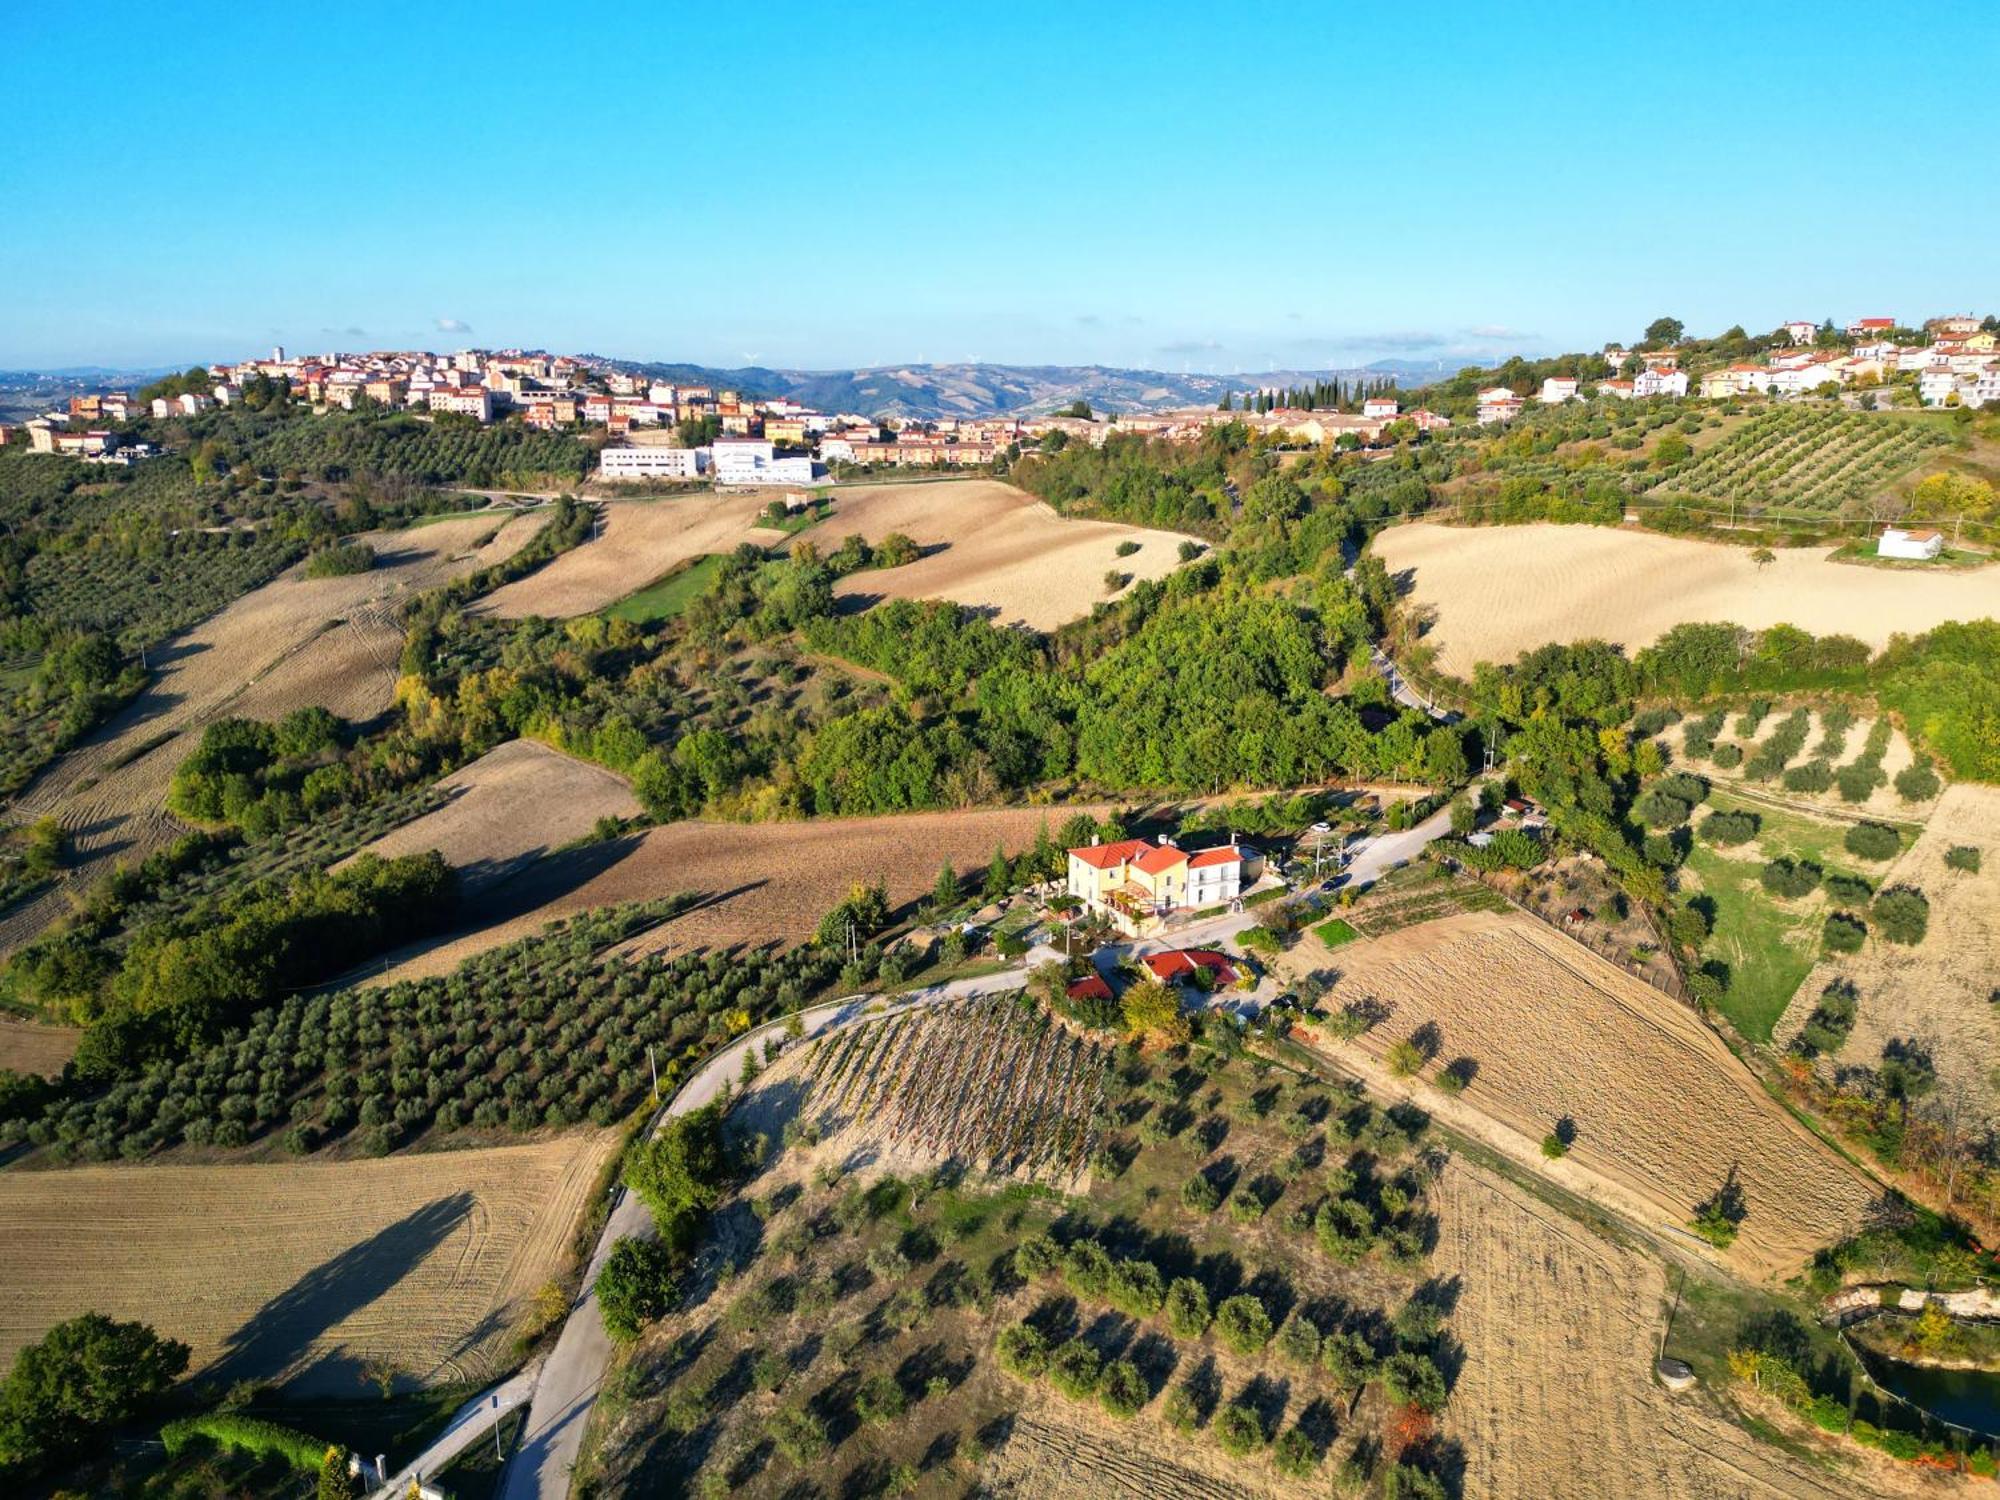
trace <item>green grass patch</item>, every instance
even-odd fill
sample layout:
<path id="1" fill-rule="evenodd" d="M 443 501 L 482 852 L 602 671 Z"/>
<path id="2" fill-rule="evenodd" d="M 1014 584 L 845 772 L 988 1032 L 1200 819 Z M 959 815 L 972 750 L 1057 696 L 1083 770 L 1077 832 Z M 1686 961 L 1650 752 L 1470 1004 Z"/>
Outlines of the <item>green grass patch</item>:
<path id="1" fill-rule="evenodd" d="M 1246 909 L 1279 899 L 1291 893 L 1287 888 L 1280 886 L 1254 894 L 1243 899 L 1243 905 Z"/>
<path id="2" fill-rule="evenodd" d="M 604 612 L 607 617 L 645 624 L 677 617 L 692 601 L 706 590 L 721 568 L 724 560 L 720 555 L 706 555 L 680 566 L 642 589 L 608 607 Z"/>
<path id="3" fill-rule="evenodd" d="M 1778 903 L 1761 887 L 1761 861 L 1728 859 L 1709 846 L 1697 844 L 1687 862 L 1715 907 L 1713 931 L 1702 952 L 1729 965 L 1728 987 L 1716 1005 L 1740 1034 L 1753 1041 L 1768 1044 L 1777 1021 L 1817 957 L 1819 931 L 1825 915 L 1825 901 L 1811 897 L 1789 903 Z"/>
<path id="4" fill-rule="evenodd" d="M 1355 940 L 1360 936 L 1357 930 L 1343 918 L 1334 918 L 1316 926 L 1313 930 L 1316 936 L 1329 948 L 1336 947 Z"/>

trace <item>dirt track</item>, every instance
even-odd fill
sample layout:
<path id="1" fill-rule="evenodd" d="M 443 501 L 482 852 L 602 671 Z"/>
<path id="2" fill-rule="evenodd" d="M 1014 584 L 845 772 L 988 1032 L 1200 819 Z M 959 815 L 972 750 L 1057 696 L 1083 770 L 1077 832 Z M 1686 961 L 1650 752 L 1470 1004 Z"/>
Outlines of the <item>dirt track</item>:
<path id="1" fill-rule="evenodd" d="M 370 717 L 391 705 L 402 639 L 393 611 L 408 595 L 509 556 L 545 525 L 545 516 L 479 516 L 363 538 L 377 550 L 378 565 L 364 574 L 309 580 L 298 567 L 229 605 L 154 657 L 157 680 L 107 727 L 62 757 L 16 801 L 12 815 L 19 821 L 54 815 L 65 825 L 78 859 L 70 880 L 87 884 L 121 855 L 133 861 L 174 838 L 178 827 L 162 808 L 172 774 L 209 722 L 231 715 L 275 717 L 302 705 L 319 704 L 350 717 Z M 63 910 L 66 898 L 60 889 L 19 908 L 0 923 L 0 952 L 17 947 Z"/>
<path id="2" fill-rule="evenodd" d="M 1012 854 L 1030 845 L 1044 818 L 1053 832 L 1072 808 L 1005 809 L 766 824 L 675 823 L 617 845 L 601 845 L 544 864 L 508 883 L 491 903 L 507 913 L 502 919 L 405 957 L 383 976 L 387 980 L 442 973 L 476 952 L 532 934 L 551 920 L 593 907 L 696 891 L 709 898 L 703 906 L 650 932 L 640 942 L 645 947 L 678 949 L 805 939 L 856 880 L 886 879 L 892 906 L 913 901 L 931 889 L 943 860 L 968 873 L 985 867 L 997 841 Z M 579 883 L 561 886 L 566 871 L 589 871 Z"/>
<path id="3" fill-rule="evenodd" d="M 1727 1260 L 1752 1278 L 1789 1275 L 1817 1248 L 1851 1231 L 1876 1190 L 1869 1181 L 1791 1119 L 1710 1031 L 1685 1007 L 1525 916 L 1478 914 L 1432 922 L 1337 950 L 1343 971 L 1332 998 L 1340 1005 L 1372 996 L 1391 1011 L 1362 1041 L 1362 1051 L 1379 1061 L 1392 1044 L 1431 1024 L 1441 1036 L 1439 1062 L 1470 1057 L 1478 1073 L 1460 1101 L 1419 1089 L 1439 1106 L 1476 1112 L 1511 1132 L 1514 1151 L 1539 1164 L 1538 1142 L 1566 1115 L 1577 1125 L 1574 1149 L 1556 1168 L 1598 1176 L 1612 1184 L 1623 1208 L 1636 1203 L 1652 1211 L 1647 1227 L 1677 1233 L 1734 1168 L 1749 1210 Z"/>
<path id="4" fill-rule="evenodd" d="M 503 1368 L 509 1339 L 537 1289 L 562 1267 L 584 1199 L 615 1140 L 615 1132 L 571 1133 L 540 1144 L 334 1163 L 202 1166 L 103 1166 L 0 1175 L 0 1362 L 61 1320 L 88 1310 L 143 1321 L 194 1346 L 191 1374 L 281 1380 L 295 1390 L 359 1397 L 362 1362 L 383 1358 L 422 1383 L 483 1382 Z"/>
<path id="5" fill-rule="evenodd" d="M 1873 1068 L 1889 1040 L 1915 1040 L 1929 1050 L 1938 1073 L 1940 1097 L 1947 1102 L 1963 1101 L 1989 1123 L 1997 1119 L 1991 1080 L 2000 1062 L 2000 1019 L 1991 1000 L 2000 976 L 2000 788 L 1962 783 L 1947 788 L 1921 836 L 1880 879 L 1883 886 L 1912 885 L 1923 891 L 1931 904 L 1927 935 L 1921 945 L 1905 947 L 1871 936 L 1860 954 L 1820 961 L 1800 986 L 1774 1032 L 1779 1044 L 1787 1043 L 1806 1022 L 1828 983 L 1837 977 L 1847 977 L 1860 993 L 1856 1022 L 1838 1062 Z M 1961 844 L 1981 849 L 1981 869 L 1976 873 L 1952 871 L 1943 864 L 1947 850 Z"/>
<path id="6" fill-rule="evenodd" d="M 436 811 L 401 826 L 367 848 L 386 859 L 437 848 L 473 888 L 508 877 L 533 860 L 589 833 L 600 817 L 634 817 L 642 810 L 623 779 L 610 771 L 563 754 L 534 740 L 509 740 L 437 784 L 451 800 Z"/>
<path id="7" fill-rule="evenodd" d="M 1458 1293 L 1447 1327 L 1465 1354 L 1444 1420 L 1444 1435 L 1464 1445 L 1464 1500 L 1590 1500 L 1624 1494 L 1658 1500 L 1840 1500 L 1857 1495 L 1916 1493 L 1922 1476 L 1881 1461 L 1864 1465 L 1861 1449 L 1830 1471 L 1813 1468 L 1758 1440 L 1719 1412 L 1709 1391 L 1670 1395 L 1650 1374 L 1665 1324 L 1667 1279 L 1661 1262 L 1603 1239 L 1497 1175 L 1455 1160 L 1441 1180 L 1437 1275 Z"/>
<path id="8" fill-rule="evenodd" d="M 1437 608 L 1437 622 L 1428 639 L 1440 645 L 1440 667 L 1468 679 L 1476 662 L 1511 663 L 1523 652 L 1548 643 L 1599 639 L 1638 649 L 1682 622 L 1732 622 L 1755 629 L 1786 622 L 1816 634 L 1848 633 L 1879 649 L 1895 632 L 1916 633 L 1945 621 L 2000 617 L 2000 566 L 1969 572 L 1930 573 L 1830 563 L 1825 548 L 1776 548 L 1774 564 L 1760 571 L 1746 548 L 1589 525 L 1454 527 L 1419 521 L 1386 529 L 1372 544 L 1392 575 L 1412 571 L 1415 601 Z"/>

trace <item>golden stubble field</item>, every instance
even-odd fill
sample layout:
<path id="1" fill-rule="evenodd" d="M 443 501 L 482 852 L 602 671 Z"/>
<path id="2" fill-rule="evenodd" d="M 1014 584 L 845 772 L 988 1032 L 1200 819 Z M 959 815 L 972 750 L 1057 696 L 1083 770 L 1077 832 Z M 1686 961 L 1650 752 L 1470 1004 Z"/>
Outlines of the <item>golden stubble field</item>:
<path id="1" fill-rule="evenodd" d="M 1943 1103 L 1968 1106 L 1975 1118 L 1996 1119 L 1992 1081 L 2000 1062 L 2000 1019 L 1991 998 L 2000 983 L 2000 787 L 1961 783 L 1947 787 L 1918 840 L 1879 878 L 1881 886 L 1912 885 L 1924 892 L 1931 906 L 1924 942 L 1909 948 L 1871 936 L 1858 955 L 1822 959 L 1807 976 L 1775 1028 L 1775 1040 L 1785 1045 L 1806 1022 L 1828 983 L 1846 978 L 1860 994 L 1855 1024 L 1838 1062 L 1873 1067 L 1891 1040 L 1914 1041 L 1931 1052 Z M 1947 851 L 1960 844 L 1981 850 L 1981 869 L 1975 873 L 1950 870 L 1944 863 Z"/>
<path id="2" fill-rule="evenodd" d="M 862 571 L 841 581 L 835 592 L 849 598 L 944 598 L 991 612 L 997 624 L 1023 623 L 1045 631 L 1083 615 L 1107 596 L 1104 577 L 1113 568 L 1136 579 L 1158 579 L 1177 566 L 1181 535 L 1109 522 L 1065 519 L 1045 504 L 997 480 L 963 480 L 843 487 L 829 492 L 834 510 L 827 519 L 797 534 L 829 554 L 850 534 L 878 543 L 895 531 L 911 537 L 928 555 L 899 569 Z M 480 608 L 501 617 L 567 617 L 601 610 L 696 556 L 730 551 L 745 541 L 771 548 L 787 542 L 786 534 L 756 524 L 776 490 L 607 502 L 596 537 L 533 575 L 494 592 Z M 1121 559 L 1115 549 L 1127 540 L 1140 550 Z"/>
<path id="3" fill-rule="evenodd" d="M 1916 1471 L 1825 1442 L 1826 1465 L 1808 1464 L 1758 1440 L 1724 1414 L 1706 1390 L 1673 1395 L 1652 1378 L 1670 1296 L 1666 1269 L 1657 1258 L 1611 1243 L 1497 1174 L 1454 1159 L 1439 1186 L 1440 1240 L 1434 1262 L 1439 1279 L 1457 1293 L 1447 1328 L 1464 1353 L 1441 1429 L 1465 1451 L 1464 1500 L 1546 1500 L 1631 1494 L 1670 1500 L 1837 1500 L 1860 1495 L 1916 1493 L 1925 1483 Z"/>
<path id="4" fill-rule="evenodd" d="M 1831 563 L 1826 548 L 1779 548 L 1770 567 L 1759 570 L 1746 548 L 1591 525 L 1460 527 L 1418 522 L 1388 528 L 1372 545 L 1392 575 L 1412 574 L 1414 601 L 1438 611 L 1429 639 L 1440 647 L 1439 666 L 1467 678 L 1478 661 L 1506 663 L 1546 643 L 1599 639 L 1637 650 L 1683 622 L 1730 622 L 1756 629 L 1786 622 L 1815 634 L 1848 634 L 1880 649 L 1894 633 L 1917 633 L 1947 621 L 2000 617 L 2000 568 L 1932 573 Z"/>
<path id="5" fill-rule="evenodd" d="M 1092 807 L 1011 808 L 799 822 L 744 824 L 687 821 L 656 828 L 634 839 L 579 851 L 575 864 L 588 875 L 534 900 L 544 880 L 560 881 L 569 867 L 561 856 L 503 886 L 507 914 L 420 950 L 407 951 L 381 976 L 385 981 L 444 973 L 475 953 L 531 935 L 552 920 L 595 907 L 694 892 L 705 898 L 700 906 L 634 940 L 637 950 L 705 948 L 804 940 L 857 881 L 885 880 L 892 908 L 914 900 L 931 890 L 942 861 L 968 873 L 983 869 L 998 843 L 1011 854 L 1030 846 L 1045 819 L 1052 832 L 1071 811 L 1104 812 Z"/>
<path id="6" fill-rule="evenodd" d="M 58 1073 L 74 1052 L 81 1036 L 80 1028 L 50 1025 L 8 1017 L 0 1017 L 0 1070 L 49 1075 Z"/>
<path id="7" fill-rule="evenodd" d="M 564 618 L 598 611 L 653 582 L 677 565 L 708 553 L 728 553 L 745 540 L 769 547 L 785 540 L 785 533 L 756 525 L 773 492 L 717 494 L 706 491 L 655 499 L 604 501 L 593 537 L 532 574 L 492 592 L 477 609 L 502 618 L 528 617 Z"/>
<path id="8" fill-rule="evenodd" d="M 509 1342 L 538 1289 L 566 1265 L 576 1222 L 617 1134 L 570 1133 L 538 1144 L 322 1164 L 101 1166 L 0 1175 L 0 1364 L 61 1320 L 90 1310 L 147 1322 L 194 1347 L 191 1374 L 282 1381 L 296 1391 L 359 1396 L 363 1363 L 384 1360 L 422 1384 L 481 1382 L 503 1369 Z"/>
<path id="9" fill-rule="evenodd" d="M 994 622 L 1050 630 L 1086 614 L 1106 597 L 1105 574 L 1114 569 L 1136 580 L 1160 579 L 1177 567 L 1183 535 L 1111 522 L 1064 518 L 1043 502 L 999 481 L 973 480 L 860 487 L 835 491 L 833 516 L 803 534 L 830 552 L 850 533 L 876 543 L 895 531 L 909 536 L 929 554 L 901 568 L 854 573 L 835 586 L 838 596 L 860 598 L 943 598 L 990 612 Z M 1119 558 L 1116 548 L 1123 542 L 1138 543 L 1138 551 Z"/>
<path id="10" fill-rule="evenodd" d="M 409 595 L 510 556 L 546 523 L 544 516 L 481 515 L 361 538 L 376 548 L 379 563 L 365 574 L 308 580 L 299 566 L 237 600 L 175 641 L 153 661 L 159 676 L 113 723 L 59 759 L 15 804 L 12 816 L 21 822 L 52 815 L 64 824 L 76 853 L 69 880 L 81 888 L 120 856 L 135 861 L 175 837 L 179 827 L 162 809 L 172 774 L 210 722 L 229 716 L 273 718 L 300 706 L 320 705 L 351 718 L 371 717 L 391 706 L 403 637 L 393 612 Z M 66 897 L 61 889 L 20 907 L 0 923 L 0 951 L 20 945 L 64 909 Z"/>
<path id="11" fill-rule="evenodd" d="M 518 739 L 504 743 L 437 783 L 450 800 L 437 810 L 396 828 L 367 849 L 385 859 L 437 849 L 473 889 L 509 877 L 533 860 L 587 835 L 601 817 L 636 817 L 642 809 L 624 779 L 605 768 L 573 758 L 534 740 Z"/>
<path id="12" fill-rule="evenodd" d="M 1473 1083 L 1457 1101 L 1420 1086 L 1415 1097 L 1449 1121 L 1472 1114 L 1501 1126 L 1498 1143 L 1564 1180 L 1594 1177 L 1609 1185 L 1618 1208 L 1678 1236 L 1695 1211 L 1734 1171 L 1749 1210 L 1727 1259 L 1738 1270 L 1757 1278 L 1789 1276 L 1818 1248 L 1854 1230 L 1878 1189 L 1791 1118 L 1692 1011 L 1528 917 L 1511 913 L 1455 916 L 1340 949 L 1335 1005 L 1373 998 L 1389 1013 L 1359 1044 L 1375 1075 L 1389 1046 L 1429 1025 L 1438 1034 L 1438 1062 L 1469 1057 L 1478 1067 Z M 1575 1145 L 1563 1162 L 1542 1165 L 1538 1144 L 1564 1116 L 1576 1123 Z"/>

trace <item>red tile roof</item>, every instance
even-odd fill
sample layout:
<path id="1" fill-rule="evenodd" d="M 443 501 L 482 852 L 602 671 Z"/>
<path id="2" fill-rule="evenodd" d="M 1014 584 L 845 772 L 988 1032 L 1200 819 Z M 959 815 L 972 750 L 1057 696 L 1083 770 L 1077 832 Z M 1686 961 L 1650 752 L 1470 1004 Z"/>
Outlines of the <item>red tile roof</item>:
<path id="1" fill-rule="evenodd" d="M 1176 847 L 1170 844 L 1161 844 L 1153 847 L 1132 861 L 1135 868 L 1150 875 L 1162 873 L 1176 866 L 1188 863 L 1188 857 Z"/>
<path id="2" fill-rule="evenodd" d="M 1161 982 L 1171 982 L 1200 970 L 1212 972 L 1220 984 L 1233 983 L 1236 977 L 1236 970 L 1224 955 L 1214 950 L 1202 949 L 1182 949 L 1143 956 L 1143 962 Z"/>
<path id="3" fill-rule="evenodd" d="M 1111 988 L 1105 979 L 1100 975 L 1093 975 L 1070 982 L 1065 992 L 1071 1000 L 1091 999 L 1110 1000 L 1114 998 Z"/>
<path id="4" fill-rule="evenodd" d="M 1118 842 L 1074 848 L 1068 851 L 1070 855 L 1097 869 L 1114 869 L 1154 847 L 1142 839 L 1129 839 Z"/>
<path id="5" fill-rule="evenodd" d="M 1242 855 L 1240 850 L 1232 846 L 1224 846 L 1219 848 L 1206 850 L 1196 854 L 1189 859 L 1190 868 L 1201 868 L 1232 863 L 1241 863 Z"/>

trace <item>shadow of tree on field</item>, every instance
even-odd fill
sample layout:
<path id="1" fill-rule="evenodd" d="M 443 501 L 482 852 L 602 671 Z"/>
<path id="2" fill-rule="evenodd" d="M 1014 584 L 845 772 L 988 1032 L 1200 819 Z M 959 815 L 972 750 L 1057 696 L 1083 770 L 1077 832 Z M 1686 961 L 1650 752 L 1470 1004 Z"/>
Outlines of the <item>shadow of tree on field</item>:
<path id="1" fill-rule="evenodd" d="M 320 1264 L 267 1303 L 224 1341 L 223 1350 L 203 1374 L 220 1382 L 285 1375 L 288 1384 L 320 1390 L 355 1390 L 361 1382 L 362 1357 L 340 1349 L 321 1351 L 307 1363 L 300 1363 L 310 1346 L 324 1334 L 389 1291 L 427 1257 L 469 1216 L 475 1201 L 472 1193 L 461 1191 L 437 1199 Z"/>

